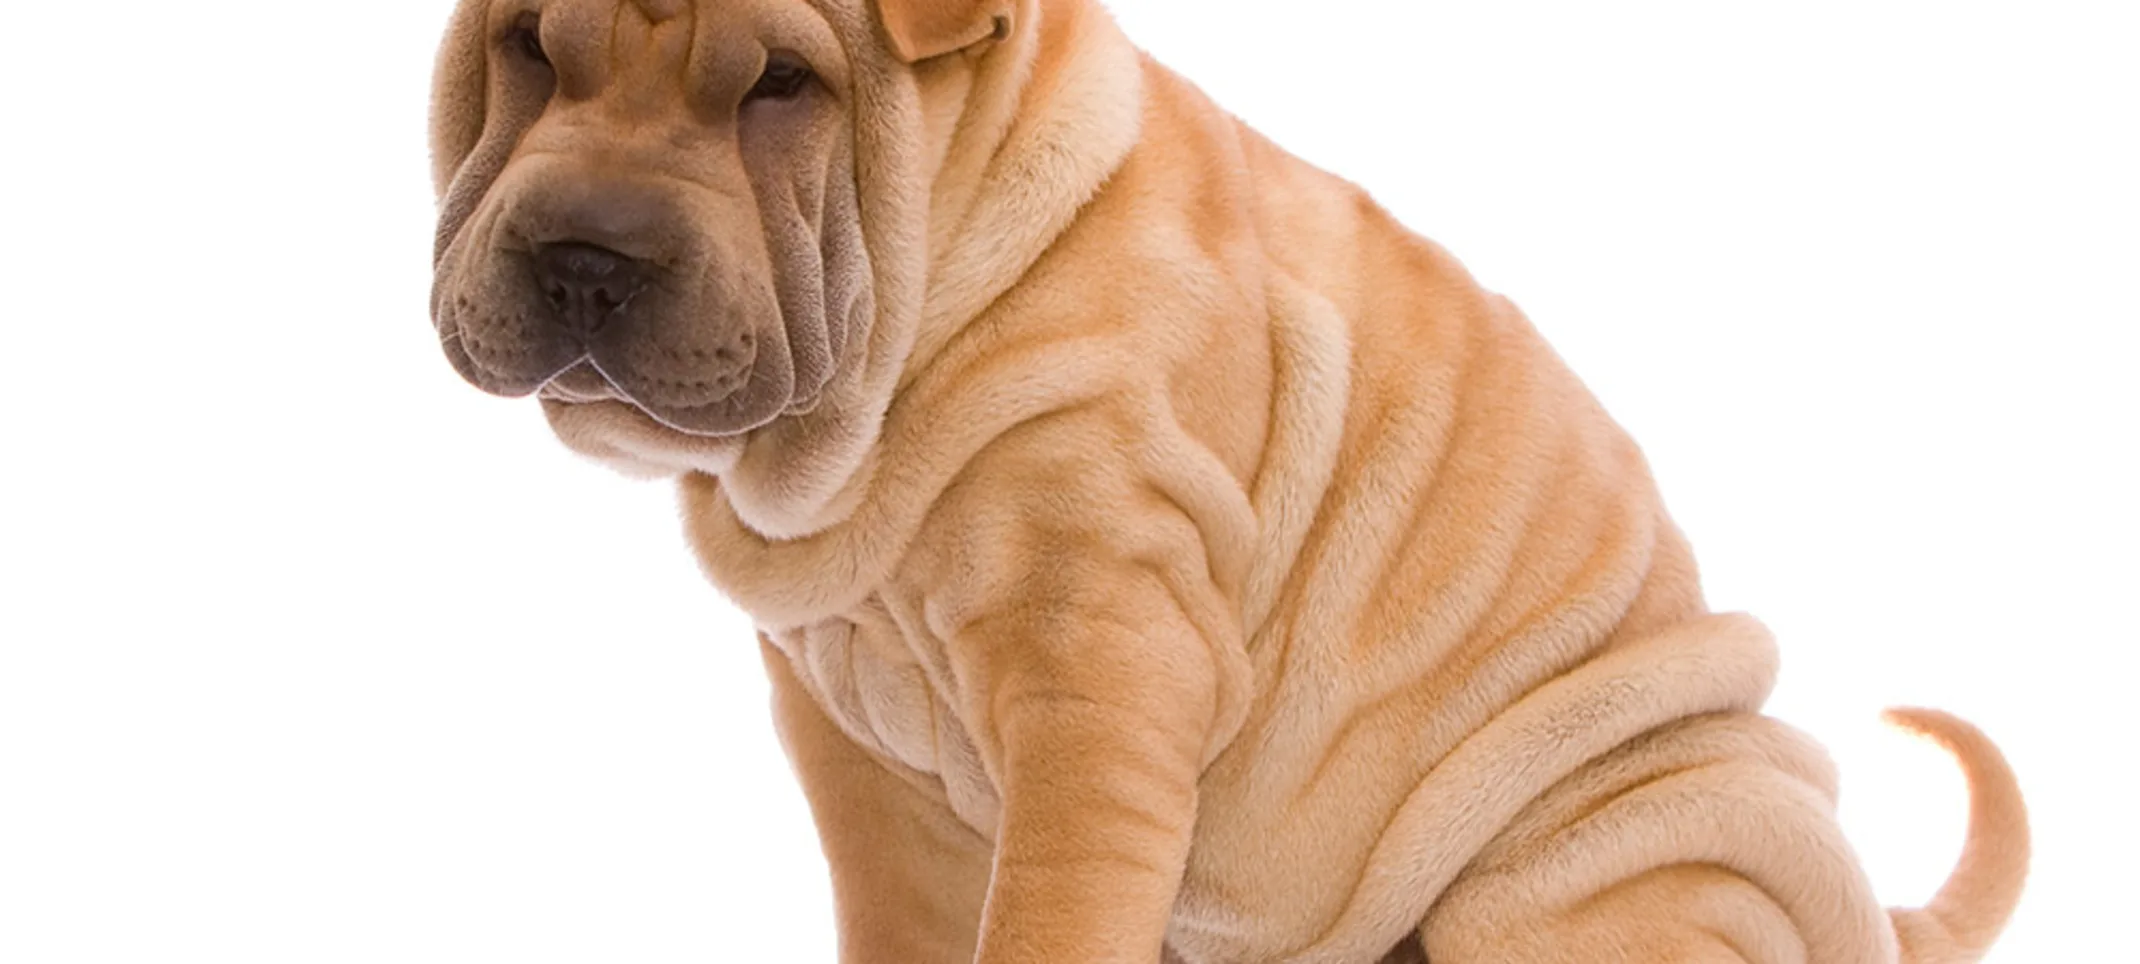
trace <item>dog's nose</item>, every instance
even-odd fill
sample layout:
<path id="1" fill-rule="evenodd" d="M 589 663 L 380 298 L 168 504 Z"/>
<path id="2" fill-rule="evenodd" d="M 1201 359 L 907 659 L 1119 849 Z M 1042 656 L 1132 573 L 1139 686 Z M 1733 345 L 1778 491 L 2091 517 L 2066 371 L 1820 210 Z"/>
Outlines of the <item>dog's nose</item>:
<path id="1" fill-rule="evenodd" d="M 608 248 L 580 242 L 563 242 L 538 245 L 534 252 L 534 276 L 540 292 L 562 325 L 580 334 L 593 334 L 628 311 L 632 300 L 648 286 L 650 273 L 646 263 Z"/>

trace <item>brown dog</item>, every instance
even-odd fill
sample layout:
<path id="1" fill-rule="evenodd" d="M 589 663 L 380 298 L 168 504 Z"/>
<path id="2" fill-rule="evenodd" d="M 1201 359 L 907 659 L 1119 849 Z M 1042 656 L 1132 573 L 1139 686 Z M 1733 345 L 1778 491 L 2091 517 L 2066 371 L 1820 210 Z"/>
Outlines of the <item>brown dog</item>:
<path id="1" fill-rule="evenodd" d="M 1981 955 L 2015 904 L 2026 862 L 2027 826 L 2012 775 L 1989 742 L 1955 718 L 1917 710 L 1897 717 L 1956 752 L 1974 787 L 1970 841 L 1959 870 L 1926 911 L 1881 912 L 1833 817 L 1834 776 L 1817 746 L 1760 713 L 1776 656 L 1756 622 L 1705 611 L 1690 551 L 1663 511 L 1640 455 L 1508 302 L 1482 291 L 1446 253 L 1397 226 L 1360 191 L 1281 152 L 1134 49 L 1092 0 L 463 0 L 440 57 L 432 135 L 442 203 L 434 313 L 448 358 L 480 388 L 535 395 L 567 445 L 636 473 L 681 475 L 690 532 L 710 577 L 762 627 L 778 719 L 833 867 L 844 960 L 900 962 L 1262 962 L 1887 961 L 1964 961 Z"/>

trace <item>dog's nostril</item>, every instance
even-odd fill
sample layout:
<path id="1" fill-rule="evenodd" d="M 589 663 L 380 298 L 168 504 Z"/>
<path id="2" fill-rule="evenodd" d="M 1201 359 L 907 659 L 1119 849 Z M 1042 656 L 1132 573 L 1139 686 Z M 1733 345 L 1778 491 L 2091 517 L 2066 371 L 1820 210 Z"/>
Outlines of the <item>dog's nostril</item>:
<path id="1" fill-rule="evenodd" d="M 623 310 L 651 281 L 651 272 L 645 262 L 606 248 L 576 241 L 539 245 L 534 252 L 533 267 L 539 288 L 562 323 L 586 335 L 600 330 Z"/>

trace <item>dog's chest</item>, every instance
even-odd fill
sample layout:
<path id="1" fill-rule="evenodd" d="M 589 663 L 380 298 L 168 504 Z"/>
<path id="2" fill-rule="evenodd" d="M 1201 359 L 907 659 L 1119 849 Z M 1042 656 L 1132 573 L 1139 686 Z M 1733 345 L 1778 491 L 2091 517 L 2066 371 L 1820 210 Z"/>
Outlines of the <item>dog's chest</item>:
<path id="1" fill-rule="evenodd" d="M 941 662 L 941 653 L 911 644 L 879 597 L 872 597 L 854 612 L 799 629 L 768 634 L 776 646 L 787 655 L 803 687 L 847 737 L 885 763 L 931 782 L 940 781 L 949 806 L 967 825 L 992 838 L 1000 803 L 981 763 L 972 738 L 933 682 L 929 661 Z"/>

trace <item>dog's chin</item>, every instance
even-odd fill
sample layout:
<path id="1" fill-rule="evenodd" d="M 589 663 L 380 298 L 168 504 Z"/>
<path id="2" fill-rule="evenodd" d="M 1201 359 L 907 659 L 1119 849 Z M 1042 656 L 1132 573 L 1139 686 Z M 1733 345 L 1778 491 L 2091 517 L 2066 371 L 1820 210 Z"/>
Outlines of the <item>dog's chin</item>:
<path id="1" fill-rule="evenodd" d="M 733 467 L 743 450 L 748 433 L 714 435 L 683 432 L 656 418 L 638 405 L 619 399 L 569 401 L 546 391 L 540 401 L 553 432 L 568 448 L 628 476 L 639 478 L 671 478 L 693 472 L 719 476 Z"/>
<path id="2" fill-rule="evenodd" d="M 660 403 L 647 398 L 645 393 L 632 391 L 630 380 L 610 375 L 597 358 L 587 356 L 546 381 L 538 392 L 542 400 L 570 405 L 622 404 L 671 432 L 689 437 L 714 441 L 740 437 L 780 416 L 787 407 L 767 389 L 780 387 L 752 384 L 749 373 L 736 380 L 734 389 L 710 401 L 698 404 Z"/>
<path id="3" fill-rule="evenodd" d="M 707 431 L 691 429 L 689 422 L 635 400 L 603 373 L 592 361 L 583 360 L 549 380 L 538 393 L 545 413 L 554 432 L 568 448 L 634 478 L 670 478 L 694 471 L 717 475 L 731 467 L 741 453 L 747 431 Z"/>

